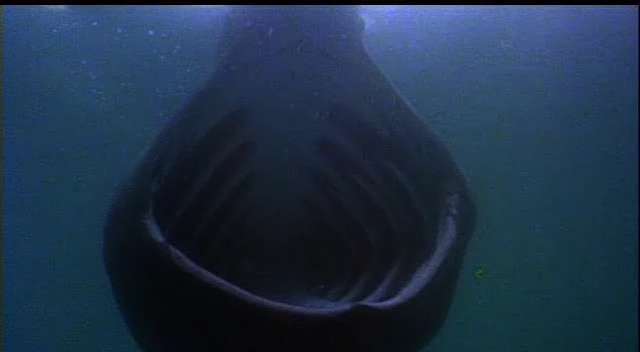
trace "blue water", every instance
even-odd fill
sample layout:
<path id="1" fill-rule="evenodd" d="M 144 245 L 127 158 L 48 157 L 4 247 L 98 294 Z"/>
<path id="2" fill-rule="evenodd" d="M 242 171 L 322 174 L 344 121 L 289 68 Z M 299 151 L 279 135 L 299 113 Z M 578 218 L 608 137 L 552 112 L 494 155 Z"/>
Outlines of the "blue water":
<path id="1" fill-rule="evenodd" d="M 605 7 L 393 7 L 362 8 L 367 23 L 366 44 L 375 62 L 444 141 L 467 176 L 479 209 L 477 229 L 469 246 L 451 312 L 441 332 L 424 351 L 636 351 L 638 347 L 638 8 L 629 6 Z M 3 225 L 3 351 L 137 351 L 113 300 L 101 257 L 102 225 L 115 186 L 127 175 L 167 118 L 171 117 L 215 70 L 216 44 L 225 7 L 149 7 L 65 8 L 8 6 L 3 9 L 4 208 Z"/>

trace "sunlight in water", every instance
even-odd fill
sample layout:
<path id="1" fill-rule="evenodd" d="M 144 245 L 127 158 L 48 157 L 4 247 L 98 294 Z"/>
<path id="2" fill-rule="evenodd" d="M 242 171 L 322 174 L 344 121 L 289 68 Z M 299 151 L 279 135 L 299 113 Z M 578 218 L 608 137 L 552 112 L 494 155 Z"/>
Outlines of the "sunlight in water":
<path id="1" fill-rule="evenodd" d="M 48 9 L 55 10 L 63 10 L 68 9 L 68 5 L 40 5 Z"/>

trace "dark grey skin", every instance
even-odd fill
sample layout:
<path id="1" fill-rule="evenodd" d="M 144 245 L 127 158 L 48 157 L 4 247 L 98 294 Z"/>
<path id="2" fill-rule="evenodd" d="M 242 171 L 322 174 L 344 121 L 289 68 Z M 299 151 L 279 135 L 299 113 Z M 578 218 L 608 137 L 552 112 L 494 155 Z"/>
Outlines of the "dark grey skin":
<path id="1" fill-rule="evenodd" d="M 117 303 L 134 338 L 144 351 L 417 351 L 433 337 L 444 321 L 452 299 L 465 248 L 473 230 L 475 212 L 464 178 L 447 150 L 397 92 L 370 59 L 362 43 L 363 24 L 354 6 L 318 7 L 292 6 L 288 7 L 236 7 L 228 13 L 218 69 L 212 79 L 164 129 L 115 198 L 105 226 L 104 258 Z"/>

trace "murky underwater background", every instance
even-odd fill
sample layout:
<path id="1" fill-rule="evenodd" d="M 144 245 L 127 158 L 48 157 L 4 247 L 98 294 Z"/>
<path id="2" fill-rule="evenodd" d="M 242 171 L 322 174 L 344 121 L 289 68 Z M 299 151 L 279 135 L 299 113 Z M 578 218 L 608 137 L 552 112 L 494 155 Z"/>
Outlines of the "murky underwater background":
<path id="1" fill-rule="evenodd" d="M 442 331 L 424 351 L 636 351 L 638 347 L 638 7 L 604 7 L 373 7 L 361 9 L 367 24 L 366 43 L 372 58 L 447 145 L 468 177 L 479 209 L 477 230 L 469 246 L 452 309 Z M 137 351 L 113 300 L 101 256 L 103 219 L 116 185 L 130 172 L 143 151 L 164 123 L 211 75 L 216 65 L 216 44 L 225 7 L 80 7 L 8 6 L 3 9 L 4 204 L 3 229 L 4 297 L 2 331 L 6 351 Z"/>

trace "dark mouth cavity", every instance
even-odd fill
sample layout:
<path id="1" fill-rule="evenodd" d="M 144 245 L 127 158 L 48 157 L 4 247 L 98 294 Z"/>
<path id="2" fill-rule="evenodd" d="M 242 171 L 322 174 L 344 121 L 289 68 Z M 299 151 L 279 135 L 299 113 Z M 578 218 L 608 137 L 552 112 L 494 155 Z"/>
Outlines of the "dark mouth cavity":
<path id="1" fill-rule="evenodd" d="M 262 297 L 289 304 L 312 307 L 331 307 L 358 302 L 379 302 L 392 298 L 409 283 L 416 271 L 432 255 L 437 235 L 436 188 L 420 192 L 413 181 L 417 173 L 406 160 L 406 150 L 399 141 L 393 141 L 367 125 L 347 109 L 337 105 L 327 119 L 331 132 L 314 142 L 317 162 L 301 170 L 297 176 L 307 179 L 313 191 L 298 195 L 296 204 L 265 204 L 255 197 L 252 191 L 257 175 L 253 167 L 258 147 L 249 133 L 248 114 L 241 110 L 229 113 L 170 161 L 164 160 L 153 176 L 152 216 L 167 241 L 201 267 L 235 285 Z"/>

